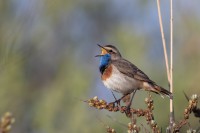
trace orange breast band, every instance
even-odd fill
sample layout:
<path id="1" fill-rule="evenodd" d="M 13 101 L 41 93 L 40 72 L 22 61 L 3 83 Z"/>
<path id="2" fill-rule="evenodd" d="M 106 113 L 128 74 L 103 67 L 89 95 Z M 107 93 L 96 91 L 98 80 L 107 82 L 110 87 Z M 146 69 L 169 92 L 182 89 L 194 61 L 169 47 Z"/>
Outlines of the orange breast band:
<path id="1" fill-rule="evenodd" d="M 105 70 L 103 73 L 101 78 L 103 79 L 101 80 L 105 80 L 104 81 L 108 79 L 110 76 L 111 78 L 112 73 L 112 69 L 113 69 L 111 65 L 109 65 Z"/>

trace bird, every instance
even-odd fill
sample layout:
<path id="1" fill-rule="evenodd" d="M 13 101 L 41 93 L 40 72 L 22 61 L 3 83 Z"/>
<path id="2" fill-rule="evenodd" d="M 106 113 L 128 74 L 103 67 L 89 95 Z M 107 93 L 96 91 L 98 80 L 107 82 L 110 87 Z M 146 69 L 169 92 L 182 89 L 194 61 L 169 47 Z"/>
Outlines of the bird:
<path id="1" fill-rule="evenodd" d="M 122 57 L 120 52 L 119 51 L 115 46 L 111 45 L 106 45 L 104 46 L 97 44 L 101 49 L 101 54 L 95 56 L 100 58 L 99 70 L 101 74 L 101 79 L 103 83 L 106 87 L 112 91 L 114 91 L 122 94 L 123 96 L 119 99 L 115 101 L 119 103 L 122 98 L 125 102 L 129 101 L 128 102 L 127 106 L 131 107 L 130 106 L 131 103 L 134 95 L 137 90 L 141 90 L 141 89 L 159 94 L 163 97 L 163 96 L 167 96 L 171 99 L 173 98 L 172 93 L 162 87 L 158 85 L 152 80 L 141 70 L 135 65 Z M 133 93 L 131 100 L 130 98 L 130 94 Z"/>

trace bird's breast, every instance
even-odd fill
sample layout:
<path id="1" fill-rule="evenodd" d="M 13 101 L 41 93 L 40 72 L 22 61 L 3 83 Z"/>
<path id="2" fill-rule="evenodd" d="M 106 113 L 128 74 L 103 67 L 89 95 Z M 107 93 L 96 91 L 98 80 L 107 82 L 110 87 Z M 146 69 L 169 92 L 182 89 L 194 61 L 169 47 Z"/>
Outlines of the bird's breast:
<path id="1" fill-rule="evenodd" d="M 103 82 L 106 87 L 112 90 L 116 91 L 120 93 L 126 94 L 131 92 L 135 89 L 138 89 L 140 85 L 140 83 L 138 81 L 123 74 L 113 65 L 112 64 L 107 67 L 102 75 L 102 77 L 101 77 Z"/>
<path id="2" fill-rule="evenodd" d="M 112 65 L 109 65 L 104 71 L 101 77 L 103 81 L 105 81 L 109 78 L 111 77 L 113 69 Z"/>

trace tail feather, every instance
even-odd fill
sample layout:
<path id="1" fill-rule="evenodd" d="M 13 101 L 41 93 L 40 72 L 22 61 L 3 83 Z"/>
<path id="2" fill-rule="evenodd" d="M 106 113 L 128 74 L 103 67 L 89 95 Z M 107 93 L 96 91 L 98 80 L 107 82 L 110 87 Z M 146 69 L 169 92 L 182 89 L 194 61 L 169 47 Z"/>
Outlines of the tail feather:
<path id="1" fill-rule="evenodd" d="M 149 82 L 144 82 L 143 84 L 143 88 L 148 91 L 152 91 L 153 92 L 161 95 L 162 96 L 166 96 L 170 98 L 171 99 L 173 99 L 173 97 L 172 93 L 165 89 L 159 86 L 155 83 L 154 82 L 148 83 Z"/>

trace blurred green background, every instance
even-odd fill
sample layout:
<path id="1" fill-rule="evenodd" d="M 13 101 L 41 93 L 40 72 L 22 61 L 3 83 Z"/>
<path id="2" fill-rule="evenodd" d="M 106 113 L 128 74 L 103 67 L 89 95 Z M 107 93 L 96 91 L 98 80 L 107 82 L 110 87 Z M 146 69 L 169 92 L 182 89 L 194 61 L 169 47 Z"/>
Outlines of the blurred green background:
<path id="1" fill-rule="evenodd" d="M 120 50 L 122 55 L 144 71 L 150 77 L 163 87 L 168 88 L 162 44 L 158 20 L 156 1 L 136 0 L 102 0 L 100 1 L 82 0 L 0 0 L 0 108 L 0 114 L 9 111 L 13 113 L 16 121 L 12 129 L 12 133 L 79 133 L 88 133 L 92 132 L 101 133 L 106 131 L 99 119 L 119 132 L 126 132 L 127 129 L 109 118 L 105 115 L 110 115 L 122 123 L 127 124 L 130 120 L 120 113 L 110 113 L 106 111 L 99 111 L 89 107 L 81 101 L 97 96 L 110 102 L 114 100 L 111 93 L 104 87 L 100 79 L 100 74 L 98 68 L 98 59 L 93 56 L 100 53 L 100 51 L 96 44 L 115 44 Z M 183 93 L 184 90 L 189 96 L 194 93 L 199 94 L 200 66 L 200 12 L 198 0 L 191 1 L 185 0 L 174 1 L 174 95 L 175 111 L 176 121 L 183 118 L 183 110 L 188 105 Z M 155 102 L 155 118 L 159 126 L 164 129 L 168 125 L 169 117 L 169 102 L 168 98 L 162 99 L 160 96 L 152 94 Z M 161 7 L 167 44 L 169 44 L 169 1 L 161 1 Z M 148 94 L 143 91 L 138 91 L 135 97 L 133 104 L 134 108 L 145 108 L 144 99 Z M 198 120 L 193 117 L 190 119 L 191 127 L 195 129 L 199 126 Z M 146 124 L 143 118 L 137 120 L 137 125 Z"/>

